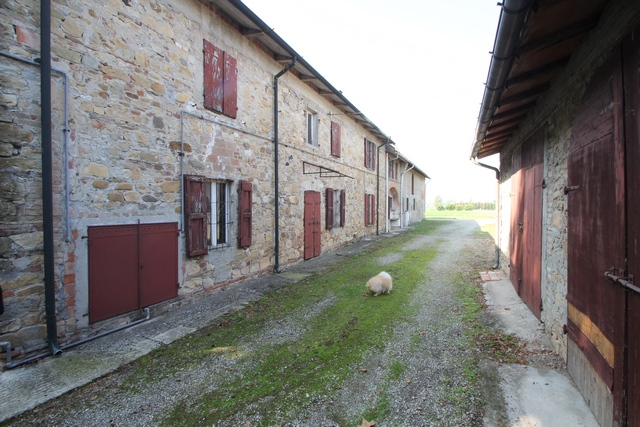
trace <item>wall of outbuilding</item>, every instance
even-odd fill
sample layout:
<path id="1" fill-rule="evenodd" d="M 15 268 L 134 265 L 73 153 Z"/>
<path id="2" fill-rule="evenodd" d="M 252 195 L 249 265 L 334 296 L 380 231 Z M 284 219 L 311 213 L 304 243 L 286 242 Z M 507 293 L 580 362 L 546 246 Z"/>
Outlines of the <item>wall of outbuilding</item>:
<path id="1" fill-rule="evenodd" d="M 234 196 L 240 179 L 253 183 L 253 239 L 249 249 L 238 249 L 234 239 L 228 247 L 210 250 L 208 255 L 187 258 L 183 231 L 179 236 L 179 298 L 157 309 L 166 309 L 216 286 L 272 271 L 274 260 L 275 225 L 273 118 L 273 76 L 285 66 L 277 62 L 223 18 L 198 1 L 52 1 L 52 38 L 53 66 L 69 76 L 69 137 L 68 163 L 64 165 L 63 74 L 53 72 L 56 289 L 58 332 L 62 345 L 136 318 L 136 312 L 90 326 L 87 316 L 89 294 L 87 228 L 92 226 L 176 221 L 183 230 L 181 172 L 229 181 Z M 44 325 L 40 180 L 39 67 L 0 55 L 0 74 L 2 78 L 0 125 L 3 131 L 0 143 L 1 204 L 0 257 L 5 314 L 0 317 L 0 341 L 10 341 L 18 352 L 29 353 L 44 347 Z M 376 231 L 374 227 L 364 225 L 364 194 L 376 192 L 376 171 L 364 167 L 363 138 L 383 143 L 290 72 L 279 78 L 280 177 L 280 264 L 284 267 L 303 258 L 304 191 L 313 190 L 323 193 L 328 188 L 346 191 L 346 225 L 326 230 L 324 224 L 325 206 L 322 202 L 322 247 L 324 252 Z M 236 58 L 238 73 L 238 107 L 236 120 L 203 109 L 203 38 Z M 31 61 L 39 57 L 39 10 L 15 1 L 0 5 L 0 50 Z M 318 146 L 307 144 L 305 112 L 309 107 L 319 114 Z M 303 162 L 317 164 L 344 174 L 329 178 L 303 173 Z M 331 121 L 341 124 L 341 157 L 330 155 Z M 381 219 L 385 217 L 384 189 L 387 161 L 380 159 Z M 417 210 L 424 212 L 424 178 L 416 180 Z M 69 210 L 65 209 L 65 173 L 68 169 Z M 235 239 L 236 224 L 230 228 Z"/>
<path id="2" fill-rule="evenodd" d="M 567 317 L 567 198 L 563 190 L 567 184 L 567 161 L 573 123 L 588 83 L 595 70 L 601 65 L 620 40 L 640 22 L 640 5 L 613 1 L 605 11 L 599 24 L 575 52 L 567 66 L 554 81 L 552 87 L 540 100 L 501 153 L 501 231 L 501 267 L 509 272 L 509 235 L 511 211 L 510 201 L 513 196 L 511 186 L 514 156 L 523 142 L 538 130 L 544 129 L 544 179 L 542 225 L 542 258 L 541 289 L 543 310 L 540 318 L 551 338 L 555 350 L 566 360 L 570 372 L 603 427 L 612 425 L 612 404 L 610 392 L 572 341 L 568 340 L 563 330 Z"/>

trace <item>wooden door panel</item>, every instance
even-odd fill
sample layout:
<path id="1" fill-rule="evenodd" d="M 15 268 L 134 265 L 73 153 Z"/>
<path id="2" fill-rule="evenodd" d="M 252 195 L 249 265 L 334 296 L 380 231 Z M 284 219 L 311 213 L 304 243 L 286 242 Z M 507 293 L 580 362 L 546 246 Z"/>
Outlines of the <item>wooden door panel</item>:
<path id="1" fill-rule="evenodd" d="M 541 292 L 540 285 L 541 279 L 542 205 L 542 189 L 541 185 L 544 165 L 540 164 L 526 170 L 524 174 L 524 204 L 522 216 L 523 220 L 522 245 L 522 281 L 520 287 L 521 296 L 523 300 L 539 320 L 541 316 Z"/>
<path id="2" fill-rule="evenodd" d="M 305 194 L 304 219 L 304 259 L 309 259 L 320 255 L 321 251 L 321 225 L 320 210 L 321 196 L 320 192 L 312 191 L 306 191 Z"/>
<path id="3" fill-rule="evenodd" d="M 624 75 L 625 125 L 625 136 L 627 211 L 627 230 L 628 254 L 627 275 L 632 275 L 636 286 L 640 285 L 640 108 L 640 31 L 637 29 L 623 41 Z M 627 346 L 626 375 L 627 383 L 625 384 L 627 393 L 626 411 L 628 426 L 635 426 L 640 425 L 640 295 L 632 291 L 627 291 L 627 333 L 626 342 Z"/>
<path id="4" fill-rule="evenodd" d="M 137 225 L 118 225 L 112 226 L 88 227 L 89 249 L 89 322 L 93 323 L 138 309 L 138 240 Z"/>
<path id="5" fill-rule="evenodd" d="M 146 224 L 140 225 L 140 307 L 144 307 L 176 297 L 178 289 L 178 232 L 177 223 L 162 223 L 160 224 Z"/>

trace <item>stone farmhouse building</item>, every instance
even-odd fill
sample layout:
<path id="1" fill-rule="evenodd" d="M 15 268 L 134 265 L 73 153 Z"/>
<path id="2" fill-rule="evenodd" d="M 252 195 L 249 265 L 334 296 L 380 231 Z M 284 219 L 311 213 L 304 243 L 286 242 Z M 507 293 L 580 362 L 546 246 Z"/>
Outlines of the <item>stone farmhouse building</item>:
<path id="1" fill-rule="evenodd" d="M 617 0 L 507 0 L 503 5 L 471 157 L 476 160 L 499 153 L 499 246 L 500 266 L 506 271 L 519 295 L 544 325 L 557 352 L 565 358 L 569 372 L 602 426 L 640 426 L 640 276 L 640 175 L 637 167 L 640 163 L 640 3 Z"/>
<path id="2" fill-rule="evenodd" d="M 0 7 L 0 281 L 4 314 L 0 314 L 0 351 L 18 361 L 44 350 L 54 355 L 66 346 L 147 318 L 216 288 L 275 271 L 376 233 L 385 233 L 424 218 L 426 174 L 396 150 L 395 143 L 239 0 L 55 0 L 43 2 L 4 1 Z"/>

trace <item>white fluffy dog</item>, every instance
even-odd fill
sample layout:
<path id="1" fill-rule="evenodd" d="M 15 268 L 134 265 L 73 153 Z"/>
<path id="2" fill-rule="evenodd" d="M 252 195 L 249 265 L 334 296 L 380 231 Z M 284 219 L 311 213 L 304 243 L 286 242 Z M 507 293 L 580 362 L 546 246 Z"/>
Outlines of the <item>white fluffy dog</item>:
<path id="1" fill-rule="evenodd" d="M 366 285 L 369 290 L 374 293 L 374 296 L 378 296 L 382 293 L 390 293 L 392 289 L 392 278 L 388 273 L 383 271 L 369 280 Z"/>

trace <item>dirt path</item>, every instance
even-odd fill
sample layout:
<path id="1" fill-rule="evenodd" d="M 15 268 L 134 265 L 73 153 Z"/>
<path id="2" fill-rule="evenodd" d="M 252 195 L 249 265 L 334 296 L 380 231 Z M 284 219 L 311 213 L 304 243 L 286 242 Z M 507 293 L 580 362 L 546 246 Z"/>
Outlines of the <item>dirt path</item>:
<path id="1" fill-rule="evenodd" d="M 403 311 L 411 314 L 393 324 L 391 337 L 384 346 L 365 351 L 349 375 L 341 379 L 326 392 L 317 395 L 289 396 L 287 390 L 265 397 L 229 418 L 216 422 L 215 426 L 248 426 L 271 425 L 294 426 L 348 426 L 364 414 L 380 426 L 467 426 L 482 425 L 482 406 L 477 363 L 478 350 L 465 332 L 465 308 L 457 290 L 461 284 L 474 283 L 478 271 L 489 268 L 493 261 L 492 239 L 485 233 L 481 233 L 475 221 L 445 221 L 432 234 L 415 236 L 398 251 L 380 257 L 376 260 L 381 270 L 391 268 L 407 256 L 418 251 L 437 249 L 437 255 L 424 265 L 426 279 L 414 288 Z M 13 421 L 17 425 L 111 425 L 144 426 L 162 424 L 165 415 L 186 402 L 196 401 L 201 395 L 212 392 L 224 382 L 250 380 L 258 362 L 240 363 L 235 354 L 263 352 L 267 358 L 271 347 L 295 342 L 305 336 L 326 309 L 336 304 L 338 294 L 328 293 L 317 298 L 312 305 L 293 310 L 281 319 L 268 322 L 252 336 L 239 342 L 214 364 L 199 362 L 167 372 L 166 367 L 158 365 L 159 378 L 148 377 L 148 387 L 142 387 L 135 365 L 126 367 L 88 386 L 43 405 Z M 300 404 L 285 413 L 275 415 L 277 421 L 267 423 L 258 415 L 261 404 L 266 407 L 295 397 Z M 189 350 L 185 349 L 182 362 L 189 357 Z M 395 286 L 403 286 L 400 280 Z"/>

